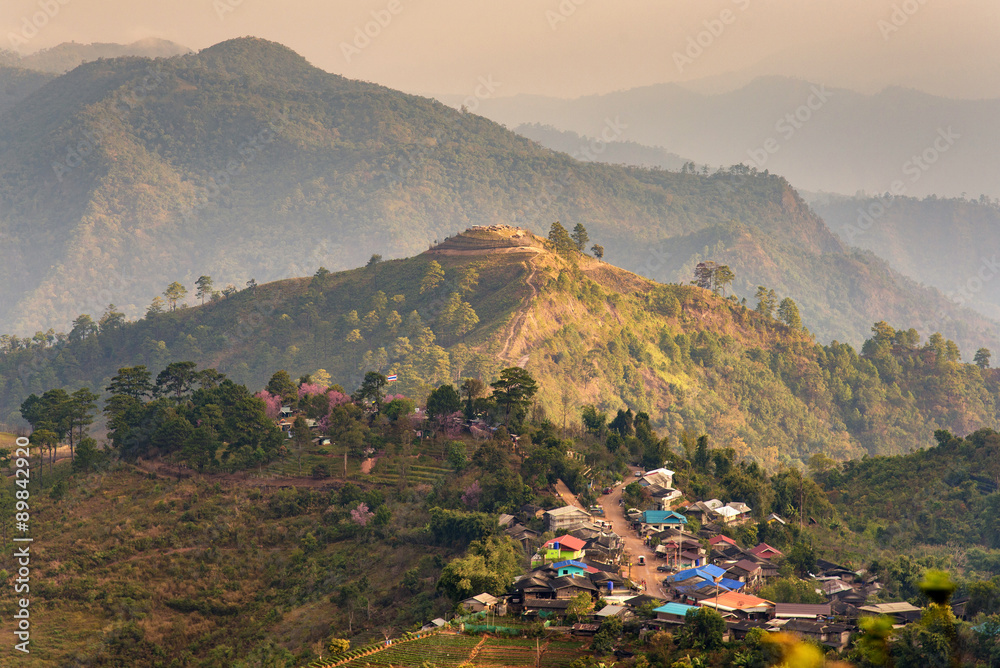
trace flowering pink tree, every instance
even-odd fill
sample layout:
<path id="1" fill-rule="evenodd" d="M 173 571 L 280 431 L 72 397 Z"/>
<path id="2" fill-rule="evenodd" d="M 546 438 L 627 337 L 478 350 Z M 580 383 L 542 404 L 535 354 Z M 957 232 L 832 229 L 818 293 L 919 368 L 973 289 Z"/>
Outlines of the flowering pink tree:
<path id="1" fill-rule="evenodd" d="M 327 391 L 327 395 L 331 410 L 337 406 L 349 403 L 351 402 L 350 397 L 343 393 L 332 389 Z"/>
<path id="2" fill-rule="evenodd" d="M 298 395 L 301 400 L 304 397 L 317 395 L 327 393 L 327 388 L 319 384 L 310 382 L 301 384 L 298 389 Z"/>
<path id="3" fill-rule="evenodd" d="M 265 413 L 268 418 L 273 419 L 277 419 L 280 413 L 280 410 L 282 406 L 282 398 L 280 395 L 272 394 L 266 390 L 260 390 L 255 396 L 263 400 L 265 404 Z"/>
<path id="4" fill-rule="evenodd" d="M 376 514 L 369 510 L 369 508 L 366 503 L 360 502 L 358 506 L 350 511 L 350 514 L 354 522 L 363 527 L 367 525 L 374 516 Z"/>
<path id="5" fill-rule="evenodd" d="M 479 481 L 474 481 L 464 492 L 461 497 L 462 502 L 470 509 L 478 508 L 478 507 L 482 493 L 482 489 L 478 482 Z"/>

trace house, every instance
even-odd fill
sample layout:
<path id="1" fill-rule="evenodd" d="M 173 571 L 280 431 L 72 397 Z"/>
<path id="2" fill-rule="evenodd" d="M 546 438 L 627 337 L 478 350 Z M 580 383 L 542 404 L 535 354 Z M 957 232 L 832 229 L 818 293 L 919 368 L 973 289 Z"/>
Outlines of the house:
<path id="1" fill-rule="evenodd" d="M 505 528 L 509 528 L 515 524 L 516 519 L 513 515 L 507 514 L 500 514 L 498 521 L 499 526 Z"/>
<path id="2" fill-rule="evenodd" d="M 669 527 L 682 527 L 687 524 L 687 520 L 685 516 L 674 511 L 667 511 L 647 510 L 642 513 L 642 529 L 643 533 L 647 533 L 651 531 L 662 531 Z"/>
<path id="3" fill-rule="evenodd" d="M 831 617 L 832 613 L 832 608 L 830 604 L 800 604 L 776 603 L 774 611 L 774 619 L 800 619 L 813 621 Z"/>
<path id="4" fill-rule="evenodd" d="M 436 618 L 421 627 L 421 631 L 431 630 L 440 628 L 446 625 L 448 623 L 442 618 Z"/>
<path id="5" fill-rule="evenodd" d="M 583 556 L 586 544 L 583 540 L 574 537 L 567 534 L 550 540 L 544 544 L 543 549 L 544 558 L 549 561 L 578 560 Z"/>
<path id="6" fill-rule="evenodd" d="M 557 576 L 573 575 L 574 576 L 584 576 L 592 570 L 597 571 L 583 562 L 572 560 L 566 560 L 551 564 L 550 568 L 554 570 Z"/>
<path id="7" fill-rule="evenodd" d="M 551 581 L 549 585 L 551 589 L 555 594 L 555 599 L 572 599 L 583 591 L 593 596 L 597 594 L 598 590 L 597 586 L 587 577 L 575 576 L 562 576 Z"/>
<path id="8" fill-rule="evenodd" d="M 652 485 L 658 485 L 664 488 L 673 488 L 673 478 L 674 472 L 665 468 L 660 468 L 645 472 L 638 482 L 643 487 L 648 487 Z"/>
<path id="9" fill-rule="evenodd" d="M 745 583 L 751 587 L 755 587 L 761 584 L 763 580 L 763 572 L 760 564 L 744 559 L 729 567 L 727 572 L 732 578 Z"/>
<path id="10" fill-rule="evenodd" d="M 737 545 L 735 540 L 729 537 L 722 534 L 718 534 L 709 539 L 709 545 L 712 547 L 722 544 L 730 545 L 735 547 Z"/>
<path id="11" fill-rule="evenodd" d="M 682 493 L 678 490 L 656 484 L 646 486 L 645 490 L 657 503 L 660 510 L 668 510 L 676 501 L 682 497 Z"/>
<path id="12" fill-rule="evenodd" d="M 772 513 L 765 518 L 765 522 L 768 524 L 772 524 L 776 523 L 782 525 L 786 525 L 787 523 L 785 520 L 775 513 Z"/>
<path id="13" fill-rule="evenodd" d="M 657 620 L 671 624 L 683 624 L 688 611 L 697 609 L 697 607 L 674 602 L 670 602 L 653 609 L 657 616 Z"/>
<path id="14" fill-rule="evenodd" d="M 492 610 L 496 606 L 498 599 L 494 596 L 488 593 L 483 593 L 476 596 L 461 601 L 460 605 L 465 608 L 468 612 L 473 613 Z"/>
<path id="15" fill-rule="evenodd" d="M 591 522 L 592 518 L 588 513 L 580 508 L 573 506 L 565 506 L 563 507 L 545 511 L 544 516 L 547 530 L 555 532 L 565 531 Z"/>
<path id="16" fill-rule="evenodd" d="M 914 606 L 907 602 L 893 602 L 891 603 L 886 603 L 862 606 L 858 608 L 860 611 L 878 615 L 887 615 L 896 619 L 900 623 L 905 624 L 918 620 L 922 613 L 922 609 Z"/>
<path id="17" fill-rule="evenodd" d="M 850 628 L 846 625 L 820 622 L 801 619 L 792 619 L 782 626 L 783 631 L 795 633 L 818 644 L 833 648 L 839 651 L 846 649 L 850 635 Z"/>
<path id="18" fill-rule="evenodd" d="M 600 621 L 613 617 L 622 618 L 626 616 L 627 608 L 622 605 L 607 605 L 599 611 L 595 613 L 595 617 Z"/>
<path id="19" fill-rule="evenodd" d="M 540 534 L 520 524 L 515 524 L 504 531 L 506 534 L 521 544 L 523 549 L 527 552 L 531 550 L 537 539 L 539 538 Z"/>
<path id="20" fill-rule="evenodd" d="M 768 617 L 775 604 L 770 601 L 747 594 L 738 592 L 726 592 L 711 598 L 706 598 L 699 603 L 703 607 L 711 607 L 720 612 L 729 612 L 741 617 L 758 618 L 762 619 Z"/>
<path id="21" fill-rule="evenodd" d="M 722 502 L 717 499 L 712 499 L 708 501 L 700 501 L 687 506 L 683 508 L 685 513 L 696 518 L 700 524 L 705 524 L 712 520 L 715 510 L 723 506 Z"/>
<path id="22" fill-rule="evenodd" d="M 749 553 L 757 557 L 770 560 L 775 557 L 783 556 L 783 553 L 765 543 L 761 543 L 750 549 Z"/>
<path id="23" fill-rule="evenodd" d="M 724 525 L 736 524 L 739 523 L 741 517 L 739 512 L 735 509 L 729 506 L 722 506 L 714 511 L 718 521 Z"/>
<path id="24" fill-rule="evenodd" d="M 282 406 L 279 410 L 279 418 L 290 418 L 294 413 L 294 409 L 290 406 Z"/>
<path id="25" fill-rule="evenodd" d="M 716 513 L 720 513 L 725 509 L 729 509 L 725 514 L 730 518 L 727 524 L 740 524 L 750 520 L 752 512 L 751 508 L 743 502 L 732 502 L 721 508 L 717 509 Z M 734 515 L 732 511 L 736 511 Z"/>

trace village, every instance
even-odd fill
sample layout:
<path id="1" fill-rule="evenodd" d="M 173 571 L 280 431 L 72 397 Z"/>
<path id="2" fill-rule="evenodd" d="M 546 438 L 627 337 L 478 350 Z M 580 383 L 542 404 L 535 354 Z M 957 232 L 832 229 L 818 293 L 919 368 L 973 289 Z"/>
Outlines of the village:
<path id="1" fill-rule="evenodd" d="M 635 471 L 636 480 L 658 507 L 643 510 L 624 507 L 621 493 L 629 480 L 604 489 L 596 505 L 585 510 L 567 490 L 556 489 L 567 505 L 546 510 L 526 504 L 517 515 L 505 514 L 498 517 L 502 529 L 530 554 L 530 570 L 518 578 L 507 595 L 481 594 L 460 602 L 461 611 L 553 621 L 553 628 L 581 636 L 593 636 L 609 618 L 637 621 L 647 630 L 674 630 L 685 623 L 689 612 L 703 607 L 716 610 L 726 623 L 725 640 L 741 640 L 753 629 L 791 632 L 835 651 L 844 651 L 862 616 L 886 615 L 897 628 L 919 619 L 923 610 L 905 601 L 868 603 L 882 589 L 877 578 L 818 558 L 816 571 L 806 580 L 827 602 L 814 604 L 772 602 L 756 595 L 763 586 L 778 577 L 782 552 L 765 543 L 742 549 L 728 533 L 751 520 L 752 509 L 740 502 L 725 504 L 716 499 L 689 503 L 673 485 L 672 470 Z M 560 623 L 581 599 L 592 604 L 586 617 L 561 628 Z M 963 617 L 964 600 L 953 601 L 956 616 Z M 783 524 L 787 521 L 773 513 L 764 521 Z M 690 517 L 701 526 L 695 533 L 688 530 Z M 445 619 L 436 619 L 424 629 L 445 625 Z M 544 532 L 528 528 L 541 523 Z"/>

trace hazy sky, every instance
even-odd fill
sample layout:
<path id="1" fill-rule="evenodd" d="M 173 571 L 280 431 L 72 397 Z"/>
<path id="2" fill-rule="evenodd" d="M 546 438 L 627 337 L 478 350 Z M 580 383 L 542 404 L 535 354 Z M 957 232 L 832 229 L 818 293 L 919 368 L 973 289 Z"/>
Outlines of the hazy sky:
<path id="1" fill-rule="evenodd" d="M 531 93 L 571 97 L 663 82 L 703 80 L 702 87 L 734 86 L 762 74 L 785 74 L 869 92 L 897 84 L 954 97 L 1000 97 L 1000 0 L 495 0 L 284 0 L 1 0 L 2 48 L 11 47 L 11 35 L 21 36 L 33 15 L 42 27 L 19 48 L 25 53 L 66 41 L 126 42 L 147 37 L 168 38 L 197 50 L 231 37 L 254 35 L 286 44 L 325 70 L 413 92 L 472 94 L 480 76 L 498 82 L 494 95 Z M 355 38 L 367 26 L 372 37 Z M 52 18 L 40 14 L 47 5 Z"/>

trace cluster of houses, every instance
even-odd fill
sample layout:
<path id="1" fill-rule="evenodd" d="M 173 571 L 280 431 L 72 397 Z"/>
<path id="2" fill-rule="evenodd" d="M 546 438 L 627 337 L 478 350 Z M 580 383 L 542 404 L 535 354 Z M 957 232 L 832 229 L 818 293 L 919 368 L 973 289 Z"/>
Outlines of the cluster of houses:
<path id="1" fill-rule="evenodd" d="M 506 533 L 524 546 L 526 553 L 532 555 L 530 570 L 516 580 L 506 596 L 478 595 L 461 603 L 469 612 L 490 611 L 548 618 L 563 616 L 582 592 L 601 605 L 584 621 L 573 626 L 573 633 L 595 633 L 603 620 L 610 616 L 641 619 L 648 628 L 667 628 L 684 623 L 687 612 L 703 606 L 718 611 L 727 623 L 727 639 L 740 640 L 752 629 L 793 632 L 838 651 L 845 649 L 861 615 L 889 615 L 899 626 L 918 619 L 922 610 L 905 602 L 867 604 L 882 588 L 874 577 L 828 561 L 817 560 L 817 572 L 808 580 L 827 601 L 821 604 L 789 604 L 773 602 L 756 595 L 769 580 L 777 577 L 781 551 L 763 542 L 746 550 L 722 532 L 750 520 L 752 509 L 740 502 L 723 503 L 715 498 L 686 505 L 679 491 L 673 487 L 673 472 L 661 468 L 641 475 L 639 483 L 660 508 L 651 510 L 623 509 L 633 531 L 645 542 L 664 577 L 657 593 L 630 580 L 623 540 L 600 513 L 590 513 L 573 505 L 546 510 L 527 504 L 516 515 L 501 515 L 500 523 Z M 534 519 L 543 519 L 545 530 L 556 536 L 543 542 L 542 534 L 526 526 Z M 785 520 L 773 513 L 764 521 L 785 525 Z M 691 517 L 700 521 L 697 534 L 688 530 Z M 962 617 L 961 600 L 955 613 Z M 656 617 L 648 619 L 651 608 Z"/>

